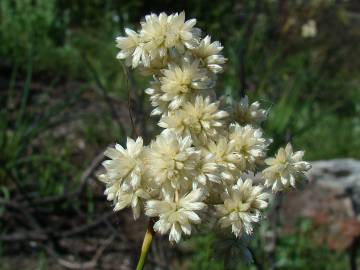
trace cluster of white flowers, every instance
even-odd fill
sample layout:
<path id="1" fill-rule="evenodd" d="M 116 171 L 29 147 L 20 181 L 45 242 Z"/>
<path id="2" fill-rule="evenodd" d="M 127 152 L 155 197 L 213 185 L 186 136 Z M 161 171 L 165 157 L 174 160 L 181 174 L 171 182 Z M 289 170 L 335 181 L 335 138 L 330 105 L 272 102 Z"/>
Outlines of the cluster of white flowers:
<path id="1" fill-rule="evenodd" d="M 301 33 L 303 38 L 312 38 L 316 36 L 317 34 L 317 25 L 315 20 L 309 19 L 306 23 L 302 25 Z"/>
<path id="2" fill-rule="evenodd" d="M 126 149 L 119 145 L 108 149 L 104 154 L 111 159 L 104 161 L 105 172 L 98 177 L 106 184 L 106 197 L 114 203 L 115 211 L 131 206 L 135 220 L 142 213 L 155 219 L 154 230 L 162 234 L 169 233 L 169 241 L 179 242 L 183 235 L 190 235 L 195 225 L 205 222 L 204 215 L 216 217 L 220 228 L 229 229 L 239 238 L 243 233 L 252 234 L 254 224 L 260 220 L 261 213 L 268 205 L 270 187 L 275 192 L 295 186 L 297 182 L 304 179 L 304 172 L 310 168 L 310 164 L 302 160 L 303 152 L 293 152 L 290 143 L 285 149 L 281 148 L 275 158 L 267 158 L 267 151 L 272 139 L 265 138 L 260 125 L 266 118 L 267 112 L 261 108 L 259 102 L 249 103 L 247 96 L 239 102 L 226 103 L 217 101 L 213 88 L 226 60 L 221 54 L 222 47 L 219 41 L 211 42 L 210 36 L 203 37 L 201 30 L 195 27 L 196 19 L 186 20 L 183 12 L 170 15 L 162 14 L 158 15 L 153 14 L 146 16 L 139 31 L 125 30 L 127 37 L 117 37 L 117 45 L 120 49 L 118 57 L 134 68 L 138 67 L 142 73 L 154 75 L 149 87 L 146 91 L 154 108 L 152 115 L 160 115 L 158 125 L 164 129 L 148 146 L 144 146 L 142 138 L 128 139 Z"/>

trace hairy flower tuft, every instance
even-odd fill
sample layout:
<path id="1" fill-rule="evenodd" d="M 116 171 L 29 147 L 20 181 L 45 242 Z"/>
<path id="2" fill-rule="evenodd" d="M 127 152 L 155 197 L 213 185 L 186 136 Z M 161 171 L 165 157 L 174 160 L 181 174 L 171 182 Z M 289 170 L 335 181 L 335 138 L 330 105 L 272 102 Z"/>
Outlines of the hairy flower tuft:
<path id="1" fill-rule="evenodd" d="M 305 179 L 305 172 L 309 170 L 311 167 L 310 163 L 303 161 L 302 160 L 305 151 L 298 151 L 294 153 L 292 147 L 290 143 L 288 143 L 285 148 L 280 148 L 276 154 L 275 158 L 269 158 L 264 161 L 269 167 L 263 170 L 263 174 L 266 180 L 265 183 L 266 186 L 272 186 L 272 190 L 275 192 L 291 187 L 296 187 L 296 182 Z"/>
<path id="2" fill-rule="evenodd" d="M 128 206 L 132 207 L 135 220 L 139 217 L 141 209 L 141 199 L 149 199 L 150 197 L 146 190 L 145 184 L 143 179 L 143 141 L 140 137 L 135 141 L 129 138 L 127 140 L 127 149 L 125 149 L 120 145 L 116 143 L 115 148 L 108 148 L 104 154 L 111 159 L 103 162 L 103 166 L 106 168 L 106 173 L 99 175 L 99 179 L 106 184 L 105 194 L 107 195 L 107 199 L 114 202 L 114 211 L 120 210 Z"/>
<path id="3" fill-rule="evenodd" d="M 115 183 L 119 184 L 124 191 L 128 190 L 132 188 L 137 188 L 140 184 L 143 171 L 143 141 L 140 136 L 136 141 L 130 138 L 127 139 L 127 149 L 125 149 L 120 145 L 116 143 L 115 148 L 109 148 L 105 151 L 104 155 L 111 159 L 103 162 L 103 166 L 105 167 L 106 171 L 106 175 L 100 175 L 101 178 L 104 178 Z"/>
<path id="4" fill-rule="evenodd" d="M 247 179 L 244 181 L 240 178 L 235 185 L 227 189 L 223 195 L 224 203 L 220 205 L 216 205 L 215 207 L 220 218 L 219 223 L 222 228 L 231 227 L 235 236 L 240 237 L 242 233 L 251 234 L 253 230 L 253 223 L 260 221 L 260 211 L 268 206 L 267 197 L 268 199 L 268 194 L 263 191 L 263 187 L 259 186 L 253 186 L 252 179 Z"/>
<path id="5" fill-rule="evenodd" d="M 181 135 L 191 135 L 194 140 L 205 144 L 209 138 L 215 138 L 219 133 L 219 129 L 224 127 L 223 119 L 228 116 L 227 112 L 218 109 L 220 103 L 216 102 L 211 104 L 210 97 L 203 98 L 202 96 L 197 96 L 194 102 L 189 102 L 185 103 L 182 109 L 173 113 L 169 113 L 167 116 L 163 116 L 159 123 L 159 126 L 170 129 Z"/>
<path id="6" fill-rule="evenodd" d="M 241 125 L 252 124 L 250 125 L 256 126 L 260 125 L 264 120 L 266 120 L 267 115 L 266 110 L 260 108 L 260 103 L 256 101 L 250 104 L 247 96 L 246 96 L 239 101 L 241 102 L 235 102 L 233 105 L 232 112 L 232 116 L 235 121 Z"/>
<path id="7" fill-rule="evenodd" d="M 251 125 L 242 126 L 237 123 L 230 125 L 229 130 L 229 139 L 234 141 L 235 149 L 241 156 L 241 168 L 243 171 L 256 169 L 256 165 L 265 157 L 267 148 L 269 144 L 268 140 L 262 137 L 262 133 L 261 129 L 252 127 Z"/>
<path id="8" fill-rule="evenodd" d="M 149 174 L 158 185 L 165 185 L 169 188 L 169 184 L 174 189 L 179 189 L 182 182 L 190 179 L 193 175 L 194 170 L 201 154 L 192 147 L 192 141 L 190 136 L 182 138 L 170 130 L 166 129 L 152 142 L 148 151 L 146 159 Z"/>
<path id="9" fill-rule="evenodd" d="M 159 219 L 154 226 L 154 230 L 162 234 L 167 233 L 170 229 L 169 241 L 178 243 L 181 239 L 183 233 L 190 236 L 192 228 L 191 224 L 199 224 L 201 220 L 197 212 L 205 208 L 206 204 L 202 202 L 203 198 L 203 193 L 201 189 L 196 189 L 188 193 L 183 195 L 180 199 L 174 198 L 166 200 L 151 200 L 146 203 L 146 215 L 153 217 L 159 217 Z"/>
<path id="10" fill-rule="evenodd" d="M 206 36 L 205 38 L 201 40 L 200 45 L 197 47 L 192 51 L 194 55 L 195 55 L 203 61 L 208 69 L 215 74 L 223 71 L 223 65 L 226 61 L 227 60 L 224 56 L 220 54 L 220 52 L 223 48 L 220 42 L 219 41 L 215 41 L 211 43 L 211 38 L 210 36 Z"/>
<path id="11" fill-rule="evenodd" d="M 175 110 L 179 108 L 188 100 L 196 95 L 200 90 L 209 89 L 212 84 L 212 80 L 208 76 L 206 70 L 200 67 L 198 60 L 192 61 L 185 59 L 180 65 L 176 64 L 169 64 L 168 68 L 161 71 L 162 75 L 159 79 L 161 83 L 161 91 L 163 92 L 160 99 L 164 101 L 169 102 L 169 110 Z"/>

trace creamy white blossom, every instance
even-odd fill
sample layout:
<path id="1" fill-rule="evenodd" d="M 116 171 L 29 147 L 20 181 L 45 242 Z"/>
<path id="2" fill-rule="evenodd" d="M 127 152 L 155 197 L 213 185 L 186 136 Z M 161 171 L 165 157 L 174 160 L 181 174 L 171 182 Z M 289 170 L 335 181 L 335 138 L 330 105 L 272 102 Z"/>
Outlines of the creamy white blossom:
<path id="1" fill-rule="evenodd" d="M 151 60 L 151 62 L 149 66 L 145 66 L 141 65 L 138 67 L 140 74 L 144 76 L 151 76 L 155 77 L 160 75 L 162 69 L 166 68 L 168 65 L 172 60 L 169 54 L 168 56 L 161 57 L 157 57 Z"/>
<path id="2" fill-rule="evenodd" d="M 247 234 L 251 234 L 253 230 L 253 223 L 259 222 L 260 218 L 260 211 L 268 206 L 267 200 L 268 196 L 267 192 L 263 192 L 263 186 L 253 186 L 251 178 L 244 181 L 240 178 L 235 185 L 227 189 L 223 196 L 224 203 L 220 205 L 215 206 L 218 214 L 220 218 L 219 223 L 222 228 L 231 227 L 232 231 L 237 237 L 241 236 L 244 231 Z"/>
<path id="3" fill-rule="evenodd" d="M 156 80 L 150 82 L 151 87 L 150 87 L 145 90 L 145 93 L 149 95 L 150 97 L 151 105 L 156 108 L 154 108 L 151 113 L 151 115 L 159 115 L 164 114 L 168 112 L 168 106 L 169 102 L 161 100 L 161 95 L 163 94 L 160 88 L 161 86 L 160 82 L 156 79 Z"/>
<path id="4" fill-rule="evenodd" d="M 309 170 L 312 167 L 309 163 L 302 160 L 305 151 L 298 151 L 294 153 L 292 147 L 290 143 L 288 143 L 285 148 L 280 148 L 276 154 L 275 158 L 269 158 L 264 161 L 269 167 L 263 170 L 263 174 L 266 180 L 265 185 L 268 186 L 272 186 L 272 190 L 275 192 L 291 187 L 296 187 L 296 182 L 305 179 L 305 172 Z"/>
<path id="5" fill-rule="evenodd" d="M 207 75 L 207 71 L 199 66 L 199 61 L 197 60 L 192 61 L 185 58 L 180 65 L 173 63 L 169 64 L 168 68 L 161 70 L 162 75 L 159 79 L 161 84 L 161 91 L 163 92 L 160 99 L 164 101 L 169 102 L 169 109 L 174 110 L 180 108 L 185 102 L 198 94 L 200 89 L 201 90 L 207 89 L 211 88 L 213 82 L 211 78 Z"/>
<path id="6" fill-rule="evenodd" d="M 203 189 L 206 189 L 206 185 L 207 185 L 209 181 L 212 182 L 218 183 L 222 180 L 220 174 L 221 168 L 216 162 L 215 157 L 214 155 L 210 153 L 202 152 L 201 156 L 194 170 L 194 178 L 193 185 L 196 189 L 198 186 L 202 186 Z"/>
<path id="7" fill-rule="evenodd" d="M 215 138 L 219 133 L 219 129 L 224 128 L 224 124 L 223 119 L 228 116 L 228 113 L 219 109 L 219 103 L 217 102 L 211 103 L 210 97 L 203 98 L 202 96 L 197 96 L 194 102 L 186 102 L 181 110 L 179 110 L 162 117 L 159 123 L 159 126 L 172 130 L 178 134 L 185 136 L 191 135 L 194 140 L 205 144 L 209 138 Z"/>
<path id="8" fill-rule="evenodd" d="M 250 125 L 242 126 L 237 123 L 230 125 L 229 139 L 234 141 L 235 149 L 241 156 L 241 169 L 244 171 L 249 170 L 253 170 L 256 168 L 256 164 L 258 163 L 265 157 L 267 148 L 269 144 L 268 140 L 262 137 L 262 132 L 260 128 L 255 128 Z"/>
<path id="9" fill-rule="evenodd" d="M 106 174 L 100 175 L 100 178 L 106 179 L 121 186 L 124 191 L 139 187 L 141 181 L 143 170 L 143 141 L 140 136 L 136 141 L 130 138 L 127 139 L 127 149 L 125 149 L 120 145 L 116 143 L 115 148 L 109 148 L 105 151 L 104 155 L 110 158 L 110 160 L 107 160 L 102 163 L 106 170 Z"/>
<path id="10" fill-rule="evenodd" d="M 169 237 L 169 241 L 174 242 L 178 242 L 181 240 L 182 234 L 189 235 L 191 234 L 192 224 L 199 224 L 201 220 L 197 212 L 205 208 L 206 204 L 202 202 L 203 200 L 203 194 L 201 189 L 196 189 L 178 199 L 174 198 L 166 200 L 151 200 L 146 203 L 146 215 L 153 217 L 159 217 L 159 220 L 154 225 L 154 230 L 162 234 L 167 233 L 170 229 Z"/>
<path id="11" fill-rule="evenodd" d="M 317 34 L 317 30 L 316 21 L 311 19 L 310 19 L 303 25 L 301 30 L 303 39 L 304 38 L 311 38 L 316 36 Z"/>
<path id="12" fill-rule="evenodd" d="M 136 32 L 126 27 L 125 32 L 127 35 L 127 37 L 121 37 L 121 36 L 116 38 L 117 47 L 120 48 L 120 52 L 117 54 L 117 58 L 120 59 L 125 59 L 127 64 L 127 65 L 131 65 L 135 68 L 138 64 L 142 54 L 144 53 L 140 45 L 139 34 Z"/>
<path id="13" fill-rule="evenodd" d="M 158 185 L 168 185 L 170 184 L 173 189 L 179 189 L 183 181 L 188 181 L 193 175 L 197 163 L 200 157 L 200 152 L 195 150 L 192 146 L 192 141 L 190 136 L 185 137 L 183 138 L 178 136 L 170 130 L 166 129 L 152 142 L 146 156 L 147 169 L 149 174 Z"/>
<path id="14" fill-rule="evenodd" d="M 114 183 L 109 184 L 107 183 L 107 187 L 104 193 L 109 201 L 113 201 L 114 205 L 114 211 L 118 211 L 123 209 L 126 207 L 131 207 L 132 209 L 134 219 L 138 219 L 141 213 L 141 210 L 143 206 L 143 201 L 151 198 L 150 193 L 141 188 L 131 189 L 126 191 L 122 190 L 118 184 Z"/>
<path id="15" fill-rule="evenodd" d="M 209 140 L 207 144 L 201 147 L 204 154 L 205 153 L 213 155 L 213 157 L 216 163 L 220 166 L 221 170 L 220 176 L 224 179 L 233 181 L 236 174 L 243 172 L 239 170 L 242 159 L 240 153 L 235 151 L 235 141 L 229 141 L 227 137 L 223 136 L 219 136 L 216 140 Z"/>
<path id="16" fill-rule="evenodd" d="M 105 195 L 107 195 L 107 199 L 114 202 L 114 211 L 117 211 L 129 206 L 132 206 L 133 213 L 135 220 L 139 217 L 142 206 L 142 199 L 150 199 L 143 177 L 143 141 L 140 137 L 135 141 L 130 138 L 127 139 L 127 149 L 125 149 L 120 145 L 116 143 L 115 148 L 108 148 L 104 154 L 111 159 L 103 162 L 106 172 L 99 175 L 99 179 L 106 184 Z"/>
<path id="17" fill-rule="evenodd" d="M 188 47 L 193 47 L 197 41 L 192 31 L 193 27 L 196 23 L 195 19 L 185 21 L 185 13 L 181 12 L 180 14 L 176 13 L 169 16 L 162 12 L 160 15 L 152 14 L 145 16 L 145 21 L 141 22 L 142 28 L 140 32 L 141 39 L 145 44 L 144 46 L 152 58 L 154 58 L 159 55 L 161 57 L 167 55 L 167 50 L 174 47 L 178 49 L 183 50 L 185 46 Z"/>
<path id="18" fill-rule="evenodd" d="M 211 43 L 211 37 L 207 35 L 204 39 L 202 39 L 199 46 L 195 48 L 192 52 L 199 58 L 203 61 L 206 67 L 214 73 L 219 73 L 223 71 L 223 65 L 226 61 L 226 57 L 225 59 L 224 56 L 220 54 L 220 52 L 223 48 L 220 42 L 219 41 L 215 41 Z"/>
<path id="19" fill-rule="evenodd" d="M 126 59 L 126 63 L 134 68 L 141 65 L 147 68 L 152 68 L 164 59 L 168 57 L 169 51 L 174 48 L 183 52 L 187 48 L 193 48 L 199 43 L 198 38 L 198 30 L 193 28 L 196 23 L 195 19 L 185 21 L 185 12 L 168 15 L 162 12 L 160 15 L 152 14 L 145 16 L 145 20 L 141 24 L 141 28 L 139 32 L 136 32 L 130 29 L 124 29 L 128 37 L 119 37 L 116 39 L 117 45 L 121 50 L 117 57 L 120 59 Z"/>
<path id="20" fill-rule="evenodd" d="M 258 126 L 259 125 L 265 120 L 266 120 L 267 115 L 266 110 L 260 108 L 260 103 L 256 101 L 250 104 L 249 101 L 248 96 L 246 96 L 239 101 L 241 102 L 234 102 L 233 106 L 232 107 L 232 116 L 234 120 L 238 123 L 242 125 L 250 124 L 254 126 Z"/>

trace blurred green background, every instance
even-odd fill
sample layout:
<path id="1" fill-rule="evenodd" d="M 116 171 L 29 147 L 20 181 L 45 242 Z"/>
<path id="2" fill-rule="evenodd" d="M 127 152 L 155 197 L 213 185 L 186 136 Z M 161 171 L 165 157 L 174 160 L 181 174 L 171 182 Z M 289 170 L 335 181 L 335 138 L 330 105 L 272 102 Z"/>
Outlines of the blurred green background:
<path id="1" fill-rule="evenodd" d="M 116 58 L 115 37 L 123 34 L 124 26 L 137 29 L 140 20 L 148 13 L 186 11 L 186 18 L 197 18 L 198 26 L 222 43 L 228 61 L 225 72 L 220 76 L 217 91 L 238 99 L 242 90 L 253 100 L 259 100 L 270 113 L 265 128 L 266 134 L 274 139 L 274 149 L 291 139 L 296 149 L 305 149 L 307 160 L 329 159 L 343 157 L 360 158 L 360 2 L 353 0 L 283 0 L 256 0 L 240 1 L 228 0 L 166 1 L 38 0 L 0 0 L 0 203 L 0 235 L 14 232 L 18 225 L 23 231 L 27 228 L 17 219 L 11 219 L 11 212 L 4 202 L 13 201 L 37 206 L 31 210 L 37 214 L 42 226 L 47 226 L 46 217 L 57 211 L 65 212 L 67 217 L 82 215 L 81 222 L 89 222 L 99 217 L 99 204 L 110 210 L 101 195 L 102 189 L 94 184 L 82 185 L 84 174 L 94 159 L 107 146 L 115 142 L 123 143 L 132 130 L 128 113 L 129 99 L 136 124 L 148 140 L 154 132 L 154 119 L 149 119 L 150 104 L 143 93 L 147 80 L 125 67 Z M 276 269 L 347 269 L 347 254 L 331 251 L 325 247 L 315 247 L 307 237 L 312 225 L 303 220 L 294 234 L 281 237 L 276 248 Z M 189 269 L 226 269 L 222 260 L 216 259 L 210 246 L 215 241 L 213 235 L 203 235 L 194 238 L 190 244 L 196 249 L 184 259 Z M 23 257 L 34 257 L 34 264 L 25 269 L 51 269 L 42 247 L 30 248 L 27 242 L 10 242 L 5 239 L 0 245 L 0 269 L 15 269 L 13 264 L 1 260 L 17 249 Z M 62 198 L 81 188 L 81 198 L 70 203 L 65 200 L 38 204 L 39 200 Z M 262 249 L 261 238 L 251 242 L 254 253 L 263 261 L 264 269 L 269 267 Z M 243 265 L 240 269 L 260 269 L 257 265 L 249 266 Z"/>

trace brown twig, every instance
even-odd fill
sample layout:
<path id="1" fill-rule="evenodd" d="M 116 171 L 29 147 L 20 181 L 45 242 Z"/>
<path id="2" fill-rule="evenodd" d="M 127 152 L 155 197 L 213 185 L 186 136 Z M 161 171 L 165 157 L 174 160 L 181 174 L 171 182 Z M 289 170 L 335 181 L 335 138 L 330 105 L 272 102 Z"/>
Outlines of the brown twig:
<path id="1" fill-rule="evenodd" d="M 92 222 L 81 226 L 79 226 L 71 230 L 64 232 L 59 235 L 59 237 L 64 238 L 84 233 L 94 228 L 103 223 L 109 218 L 115 215 L 117 213 L 113 211 L 112 211 L 104 214 Z"/>
<path id="2" fill-rule="evenodd" d="M 72 269 L 87 269 L 95 267 L 99 258 L 107 246 L 100 247 L 90 262 L 78 263 L 69 262 L 63 259 L 59 258 L 54 249 L 52 243 L 58 239 L 72 236 L 83 233 L 98 226 L 99 224 L 109 222 L 106 220 L 114 214 L 112 211 L 101 216 L 101 217 L 90 223 L 62 233 L 57 233 L 52 230 L 43 228 L 35 217 L 32 211 L 38 212 L 33 205 L 34 203 L 28 196 L 23 196 L 26 202 L 26 203 L 20 204 L 14 201 L 5 200 L 0 198 L 0 204 L 7 208 L 15 210 L 21 213 L 31 229 L 30 231 L 21 232 L 17 232 L 10 234 L 1 236 L 0 240 L 8 242 L 19 241 L 26 241 L 33 240 L 39 242 L 39 245 L 44 248 L 49 255 L 55 258 L 58 263 L 63 266 Z M 90 177 L 94 172 L 104 158 L 103 151 L 93 159 L 93 160 L 87 169 L 81 175 L 79 188 L 74 192 L 60 196 L 44 199 L 35 203 L 38 208 L 38 206 L 52 202 L 59 202 L 63 200 L 68 200 L 83 192 Z M 47 243 L 50 239 L 51 243 Z"/>
<path id="3" fill-rule="evenodd" d="M 85 188 L 87 183 L 91 176 L 100 164 L 104 159 L 104 150 L 100 152 L 99 152 L 92 161 L 90 165 L 87 167 L 83 173 L 80 178 L 80 186 L 74 191 L 63 195 L 46 197 L 38 200 L 33 200 L 32 203 L 33 206 L 37 206 L 49 204 L 55 204 L 60 203 L 64 201 L 68 201 L 76 197 L 83 192 Z"/>
<path id="4" fill-rule="evenodd" d="M 66 268 L 71 269 L 91 269 L 96 267 L 101 256 L 107 247 L 114 241 L 115 237 L 113 234 L 112 236 L 107 239 L 103 245 L 99 247 L 90 261 L 82 262 L 72 262 L 64 259 L 59 256 L 53 249 L 48 246 L 43 246 L 49 255 L 54 258 L 57 262 L 57 263 Z"/>
<path id="5" fill-rule="evenodd" d="M 14 202 L 5 200 L 0 198 L 0 205 L 3 205 L 8 208 L 16 210 L 23 214 L 26 220 L 30 223 L 30 227 L 31 227 L 36 230 L 40 230 L 41 228 L 41 227 L 35 217 L 29 213 L 31 213 L 31 211 L 25 207 Z"/>
<path id="6" fill-rule="evenodd" d="M 21 232 L 4 235 L 0 236 L 0 241 L 5 242 L 13 242 L 32 241 L 45 241 L 49 239 L 47 235 L 37 231 L 24 231 L 26 232 Z"/>
<path id="7" fill-rule="evenodd" d="M 88 180 L 92 174 L 93 174 L 96 169 L 101 163 L 104 159 L 104 151 L 100 151 L 95 157 L 87 168 L 83 173 L 80 179 L 80 186 L 81 184 L 79 191 L 80 193 L 83 192 L 84 188 L 85 188 L 87 183 L 88 183 Z"/>

